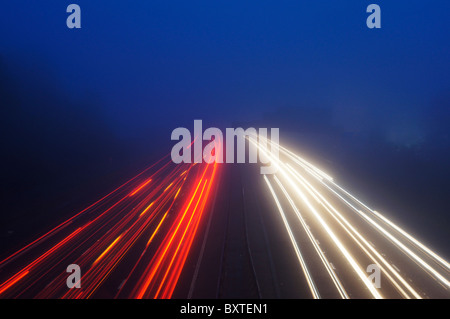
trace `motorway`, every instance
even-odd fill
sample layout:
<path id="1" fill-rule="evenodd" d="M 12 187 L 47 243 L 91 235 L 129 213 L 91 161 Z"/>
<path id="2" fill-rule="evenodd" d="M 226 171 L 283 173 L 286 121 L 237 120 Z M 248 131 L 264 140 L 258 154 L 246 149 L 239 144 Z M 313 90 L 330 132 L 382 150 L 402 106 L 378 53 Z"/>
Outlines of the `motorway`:
<path id="1" fill-rule="evenodd" d="M 450 267 L 448 262 L 385 216 L 365 205 L 320 169 L 282 146 L 271 143 L 269 147 L 250 138 L 278 170 L 275 175 L 261 175 L 256 164 L 173 164 L 168 155 L 127 182 L 61 224 L 57 225 L 0 262 L 0 298 L 64 298 L 73 299 L 96 298 L 291 298 L 419 298 L 449 298 Z M 68 289 L 66 268 L 72 264 L 79 265 L 81 270 L 80 288 Z M 378 269 L 378 280 L 372 278 Z"/>

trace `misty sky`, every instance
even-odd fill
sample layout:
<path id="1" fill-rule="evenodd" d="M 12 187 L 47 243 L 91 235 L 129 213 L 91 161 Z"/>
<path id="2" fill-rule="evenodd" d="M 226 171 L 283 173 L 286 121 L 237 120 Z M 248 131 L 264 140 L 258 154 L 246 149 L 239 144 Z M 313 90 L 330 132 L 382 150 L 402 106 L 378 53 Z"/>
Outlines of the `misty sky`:
<path id="1" fill-rule="evenodd" d="M 377 1 L 382 10 L 382 30 L 369 30 L 365 24 L 368 1 L 76 1 L 82 8 L 82 30 L 70 30 L 65 26 L 66 8 L 71 2 L 58 0 L 30 1 L 19 0 L 3 3 L 0 15 L 1 42 L 0 51 L 3 62 L 20 81 L 36 82 L 64 93 L 73 100 L 96 97 L 101 125 L 108 126 L 120 138 L 138 138 L 154 129 L 170 130 L 181 125 L 192 125 L 194 117 L 203 119 L 208 126 L 229 125 L 234 121 L 253 121 L 274 113 L 292 112 L 296 115 L 285 120 L 302 123 L 300 118 L 310 118 L 317 108 L 323 116 L 312 116 L 318 125 L 331 126 L 345 132 L 363 133 L 375 131 L 389 143 L 408 146 L 426 143 L 436 126 L 445 124 L 432 119 L 448 117 L 450 78 L 450 48 L 449 1 Z M 86 108 L 78 102 L 60 108 Z"/>

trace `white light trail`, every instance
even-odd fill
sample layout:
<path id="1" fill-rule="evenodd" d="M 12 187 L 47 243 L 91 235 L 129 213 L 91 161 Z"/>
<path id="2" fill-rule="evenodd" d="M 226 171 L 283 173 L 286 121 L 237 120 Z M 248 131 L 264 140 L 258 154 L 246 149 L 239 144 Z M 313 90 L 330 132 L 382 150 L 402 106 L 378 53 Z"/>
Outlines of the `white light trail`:
<path id="1" fill-rule="evenodd" d="M 450 282 L 439 272 L 421 258 L 404 244 L 392 233 L 375 221 L 362 211 L 357 208 L 327 184 L 329 183 L 369 211 L 374 216 L 380 219 L 419 248 L 426 254 L 444 268 L 448 272 L 450 269 L 450 264 L 441 257 L 391 221 L 379 213 L 373 210 L 359 200 L 354 196 L 334 182 L 334 181 L 329 175 L 324 173 L 313 165 L 279 144 L 275 145 L 286 155 L 323 185 L 365 220 L 373 227 L 397 246 L 402 251 L 441 283 L 448 289 L 450 286 Z M 405 285 L 412 294 L 417 298 L 419 297 L 412 287 Z M 266 155 L 274 161 L 278 159 Z M 316 194 L 311 196 L 317 199 Z M 267 147 L 265 153 L 269 152 Z M 269 143 L 276 144 L 269 140 Z M 395 276 L 401 281 L 399 276 Z"/>
<path id="2" fill-rule="evenodd" d="M 258 146 L 259 150 L 263 152 L 272 162 L 272 164 L 277 166 L 278 170 L 283 176 L 284 178 L 301 199 L 306 206 L 323 228 L 331 239 L 347 260 L 353 269 L 368 289 L 375 299 L 380 299 L 383 297 L 381 295 L 370 281 L 367 276 L 363 269 L 358 264 L 355 259 L 346 248 L 324 220 L 319 213 L 310 202 L 307 197 L 304 193 L 298 186 L 286 171 L 285 166 L 281 161 L 270 154 L 268 150 L 265 149 L 258 144 L 250 137 L 250 141 Z"/>
<path id="3" fill-rule="evenodd" d="M 264 178 L 266 182 L 275 201 L 289 236 L 299 261 L 302 269 L 305 275 L 308 285 L 309 286 L 314 299 L 320 299 L 320 295 L 315 284 L 300 250 L 293 234 L 291 227 L 290 227 L 285 214 L 271 184 L 265 174 Z"/>
<path id="4" fill-rule="evenodd" d="M 275 175 L 275 180 L 289 202 L 291 206 L 296 214 L 309 238 L 326 269 L 337 289 L 339 293 L 343 299 L 349 299 L 348 295 L 330 264 L 323 252 L 318 245 L 316 240 L 312 234 L 305 221 L 301 215 L 297 207 L 292 199 L 278 178 Z"/>
<path id="5" fill-rule="evenodd" d="M 307 185 L 307 190 L 314 196 L 319 199 L 319 202 L 325 209 L 341 226 L 360 247 L 376 264 L 380 265 L 379 260 L 388 269 L 392 272 L 397 279 L 406 287 L 415 298 L 422 299 L 421 297 L 411 286 L 386 260 L 355 228 L 344 218 L 342 214 L 338 212 L 336 208 L 328 201 L 308 182 L 296 171 L 287 163 L 288 170 L 289 169 L 297 179 Z M 409 296 L 394 278 L 388 273 L 384 267 L 380 266 L 380 267 L 388 278 L 405 298 L 409 299 Z M 378 258 L 376 258 L 371 254 L 374 254 Z M 373 253 L 369 253 L 368 249 Z"/>

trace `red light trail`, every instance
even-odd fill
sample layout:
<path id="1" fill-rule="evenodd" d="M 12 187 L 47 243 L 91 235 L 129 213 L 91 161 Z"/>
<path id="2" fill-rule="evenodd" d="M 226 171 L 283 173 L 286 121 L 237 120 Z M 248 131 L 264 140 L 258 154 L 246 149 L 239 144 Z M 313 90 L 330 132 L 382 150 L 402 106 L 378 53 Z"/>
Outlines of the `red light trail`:
<path id="1" fill-rule="evenodd" d="M 174 165 L 167 156 L 107 195 L 0 262 L 0 271 L 8 276 L 0 285 L 0 298 L 60 298 L 79 299 L 95 297 L 96 293 L 114 273 L 117 278 L 124 277 L 114 298 L 171 298 L 204 216 L 207 212 L 212 190 L 216 182 L 219 164 L 184 164 Z M 69 264 L 77 264 L 81 270 L 81 289 L 69 289 L 66 284 L 66 280 L 70 274 L 65 271 Z"/>

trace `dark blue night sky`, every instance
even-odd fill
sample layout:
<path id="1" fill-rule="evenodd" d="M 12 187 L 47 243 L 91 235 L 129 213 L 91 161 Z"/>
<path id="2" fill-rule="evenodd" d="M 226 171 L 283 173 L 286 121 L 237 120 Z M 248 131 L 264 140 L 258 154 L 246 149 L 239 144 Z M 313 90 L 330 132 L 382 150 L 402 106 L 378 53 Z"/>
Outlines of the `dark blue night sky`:
<path id="1" fill-rule="evenodd" d="M 2 110 L 1 133 L 7 156 L 1 159 L 8 191 L 3 192 L 7 208 L 21 211 L 17 204 L 29 193 L 41 198 L 54 186 L 63 189 L 91 181 L 83 176 L 120 168 L 126 163 L 143 163 L 135 160 L 140 155 L 156 151 L 160 155 L 171 148 L 170 131 L 179 126 L 193 126 L 193 119 L 203 119 L 205 126 L 230 126 L 241 122 L 280 128 L 281 138 L 321 159 L 326 168 L 379 205 L 384 205 L 393 215 L 411 213 L 411 229 L 424 213 L 434 214 L 432 220 L 419 226 L 433 241 L 433 229 L 437 229 L 435 243 L 448 230 L 449 193 L 450 49 L 450 2 L 446 0 L 422 1 L 368 1 L 356 0 L 334 1 L 107 1 L 16 0 L 2 3 L 0 13 L 0 102 Z M 372 30 L 366 27 L 366 6 L 372 2 L 380 4 L 382 12 L 382 29 Z M 66 7 L 71 3 L 80 4 L 82 11 L 82 28 L 74 31 L 66 27 Z M 415 202 L 404 204 L 409 198 L 417 198 Z M 2 216 L 5 222 L 11 222 L 11 218 Z"/>
<path id="2" fill-rule="evenodd" d="M 319 105 L 331 109 L 332 123 L 347 131 L 378 130 L 394 143 L 405 144 L 425 142 L 430 129 L 423 119 L 433 113 L 433 101 L 448 98 L 449 80 L 450 27 L 448 20 L 450 5 L 447 1 L 379 1 L 382 11 L 382 30 L 369 30 L 365 25 L 367 1 L 133 1 L 77 1 L 82 9 L 82 30 L 68 30 L 65 25 L 67 1 L 19 1 L 3 3 L 1 21 L 2 37 L 0 49 L 5 63 L 17 64 L 43 80 L 47 80 L 71 96 L 95 94 L 102 103 L 102 117 L 120 136 L 139 136 L 146 127 L 164 125 L 173 128 L 194 118 L 206 119 L 210 125 L 225 124 L 237 120 L 255 120 L 263 114 L 285 107 L 307 109 Z"/>

